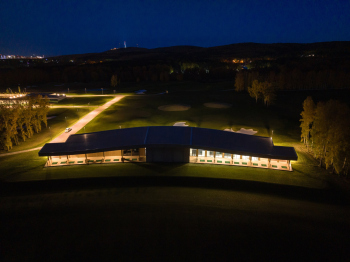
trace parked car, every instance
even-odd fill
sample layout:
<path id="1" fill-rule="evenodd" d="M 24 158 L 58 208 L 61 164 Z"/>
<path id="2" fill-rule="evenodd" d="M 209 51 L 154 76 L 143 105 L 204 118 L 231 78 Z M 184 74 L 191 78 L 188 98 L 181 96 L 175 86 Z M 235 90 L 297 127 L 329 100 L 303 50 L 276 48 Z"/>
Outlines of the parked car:
<path id="1" fill-rule="evenodd" d="M 66 128 L 65 131 L 67 133 L 71 131 L 73 129 L 69 127 L 70 128 Z"/>

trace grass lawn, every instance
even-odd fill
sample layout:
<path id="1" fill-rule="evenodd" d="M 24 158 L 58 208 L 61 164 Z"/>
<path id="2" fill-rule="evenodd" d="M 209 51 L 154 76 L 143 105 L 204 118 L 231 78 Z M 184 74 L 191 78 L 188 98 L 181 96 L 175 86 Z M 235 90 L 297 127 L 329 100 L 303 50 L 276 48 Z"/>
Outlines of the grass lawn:
<path id="1" fill-rule="evenodd" d="M 227 83 L 218 84 L 218 90 L 213 89 L 215 84 L 207 87 L 201 83 L 178 85 L 171 83 L 157 86 L 154 90 L 159 91 L 169 87 L 169 95 L 139 96 L 126 97 L 102 113 L 86 126 L 86 133 L 110 129 L 152 125 L 172 125 L 178 121 L 185 121 L 191 126 L 220 129 L 229 128 L 236 130 L 242 127 L 258 130 L 257 135 L 270 136 L 273 130 L 273 139 L 276 145 L 295 146 L 299 159 L 292 164 L 293 172 L 254 168 L 218 165 L 133 163 L 101 164 L 45 168 L 46 157 L 38 157 L 38 150 L 0 158 L 0 224 L 1 257 L 5 260 L 48 260 L 52 261 L 118 259 L 124 261 L 233 261 L 237 260 L 254 261 L 346 261 L 348 257 L 349 218 L 350 212 L 347 199 L 333 186 L 331 177 L 324 169 L 317 167 L 317 163 L 306 151 L 300 142 L 299 115 L 302 109 L 301 104 L 308 92 L 283 92 L 274 106 L 266 108 L 247 95 L 224 90 L 229 88 Z M 87 113 L 82 109 L 57 109 L 50 110 L 50 116 L 58 116 L 48 121 L 58 135 L 66 127 L 64 117 L 68 116 L 67 125 L 77 120 L 80 114 Z M 191 110 L 180 112 L 159 111 L 157 106 L 178 103 L 191 105 Z M 232 108 L 220 109 L 204 107 L 205 102 L 221 102 L 233 104 Z M 37 140 L 40 145 L 48 141 L 47 137 Z M 319 94 L 319 99 L 333 96 Z M 206 91 L 195 91 L 202 85 Z"/>
<path id="2" fill-rule="evenodd" d="M 133 179 L 133 181 L 115 180 L 69 181 L 63 185 L 58 181 L 54 183 L 44 183 L 32 182 L 21 184 L 14 188 L 18 194 L 1 192 L 0 205 L 0 229 L 1 255 L 4 261 L 39 261 L 91 261 L 112 260 L 117 257 L 122 261 L 312 261 L 348 261 L 348 237 L 350 233 L 348 220 L 350 213 L 348 206 L 343 203 L 331 204 L 311 196 L 329 193 L 316 190 L 307 193 L 299 187 L 290 189 L 279 185 L 266 187 L 255 182 L 244 184 L 235 181 L 227 186 L 227 181 L 206 181 L 202 177 L 191 181 L 163 180 L 149 178 L 149 182 Z"/>
<path id="3" fill-rule="evenodd" d="M 199 177 L 253 181 L 313 188 L 325 188 L 328 186 L 326 172 L 322 169 L 311 165 L 299 163 L 293 166 L 294 172 L 254 168 L 217 165 L 185 164 L 164 164 L 142 163 L 129 163 L 82 165 L 44 168 L 47 157 L 38 157 L 38 151 L 33 151 L 1 158 L 0 175 L 0 181 L 14 182 L 30 180 L 48 180 L 65 179 L 111 177 L 148 177 L 152 176 L 177 177 Z"/>
<path id="4" fill-rule="evenodd" d="M 189 93 L 183 92 L 178 92 L 173 94 L 148 96 L 130 96 L 123 99 L 123 100 L 107 109 L 86 126 L 86 132 L 93 132 L 118 128 L 122 125 L 122 128 L 142 126 L 167 125 L 172 125 L 178 121 L 184 121 L 191 126 L 219 129 L 230 128 L 237 129 L 241 127 L 259 129 L 259 135 L 268 135 L 270 127 L 264 123 L 266 113 L 271 110 L 257 107 L 254 102 L 245 95 L 226 92 L 222 92 L 218 95 L 214 95 L 210 92 L 193 92 Z M 189 110 L 172 112 L 159 110 L 158 107 L 169 104 L 183 104 L 192 106 Z M 230 108 L 219 109 L 204 107 L 204 102 L 223 102 L 228 103 L 230 102 L 234 105 Z"/>
<path id="5" fill-rule="evenodd" d="M 93 109 L 80 108 L 74 109 L 76 108 L 51 108 L 48 113 L 48 117 L 56 116 L 53 118 L 48 120 L 48 126 L 46 129 L 45 125 L 42 125 L 42 131 L 34 135 L 29 139 L 25 141 L 21 141 L 18 146 L 14 146 L 12 150 L 8 151 L 11 152 L 20 151 L 37 147 L 42 146 L 50 141 L 55 137 L 64 131 L 67 126 L 70 126 L 80 119 L 83 116 Z M 1 150 L 0 153 L 7 153 L 7 151 Z M 0 159 L 1 163 L 4 160 Z"/>
<path id="6" fill-rule="evenodd" d="M 37 154 L 33 152 L 1 159 L 2 163 L 0 169 L 4 171 L 1 179 L 11 181 L 32 179 L 49 179 L 106 176 L 115 176 L 115 170 L 120 169 L 117 176 L 124 174 L 128 176 L 137 174 L 152 175 L 167 175 L 201 176 L 263 181 L 265 182 L 298 185 L 308 187 L 324 187 L 326 183 L 327 171 L 317 167 L 317 162 L 306 152 L 300 141 L 299 119 L 303 101 L 309 93 L 305 92 L 281 92 L 274 106 L 267 108 L 260 103 L 256 104 L 254 100 L 244 93 L 237 93 L 228 89 L 231 83 L 206 84 L 196 83 L 191 86 L 187 82 L 183 86 L 176 83 L 167 83 L 156 88 L 174 88 L 171 92 L 165 95 L 135 96 L 126 97 L 100 114 L 86 126 L 85 132 L 93 132 L 111 129 L 155 125 L 172 125 L 178 121 L 184 121 L 191 126 L 218 129 L 231 128 L 235 130 L 242 128 L 252 128 L 258 131 L 257 135 L 266 136 L 271 136 L 273 131 L 273 140 L 276 145 L 295 147 L 300 160 L 292 163 L 294 172 L 214 165 L 165 165 L 139 164 L 76 166 L 42 169 L 46 159 L 37 157 Z M 57 115 L 50 124 L 56 132 L 62 132 L 65 127 L 64 117 L 68 116 L 68 125 L 77 120 L 78 114 L 85 114 L 87 109 L 57 109 L 50 109 L 50 115 Z M 158 106 L 177 103 L 191 105 L 188 111 L 172 112 L 158 110 Z M 208 102 L 219 102 L 232 104 L 231 108 L 209 108 L 202 105 Z M 31 160 L 24 163 L 20 167 L 12 168 L 23 156 Z M 49 140 L 49 132 L 45 130 L 46 139 L 39 139 L 35 145 L 42 145 Z M 34 143 L 32 143 L 14 150 L 21 150 L 34 147 Z M 204 91 L 199 92 L 200 86 Z M 322 96 L 329 97 L 329 93 Z M 323 98 L 320 94 L 318 99 Z M 33 160 L 34 166 L 30 165 Z"/>

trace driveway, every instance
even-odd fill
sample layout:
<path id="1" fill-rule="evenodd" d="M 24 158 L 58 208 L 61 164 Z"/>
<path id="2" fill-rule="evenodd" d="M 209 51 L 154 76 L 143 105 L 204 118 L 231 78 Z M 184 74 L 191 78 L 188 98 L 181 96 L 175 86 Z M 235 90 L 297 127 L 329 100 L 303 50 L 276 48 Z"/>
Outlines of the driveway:
<path id="1" fill-rule="evenodd" d="M 104 110 L 106 109 L 126 96 L 121 95 L 118 95 L 113 99 L 109 101 L 103 105 L 97 108 L 86 115 L 76 122 L 74 125 L 70 126 L 73 130 L 68 133 L 64 132 L 57 137 L 53 139 L 50 143 L 63 143 L 67 140 L 69 136 L 76 133 L 81 129 L 89 122 Z M 35 147 L 37 148 L 33 148 L 25 150 L 12 152 L 1 154 L 0 153 L 0 157 L 1 157 L 22 153 L 41 149 L 41 147 Z"/>
<path id="2" fill-rule="evenodd" d="M 69 136 L 76 133 L 80 130 L 89 122 L 102 112 L 102 111 L 106 109 L 126 96 L 121 95 L 118 95 L 113 99 L 109 101 L 103 105 L 97 108 L 86 115 L 76 122 L 74 125 L 70 126 L 73 130 L 68 133 L 64 132 L 57 137 L 53 139 L 50 143 L 63 143 L 67 140 Z"/>

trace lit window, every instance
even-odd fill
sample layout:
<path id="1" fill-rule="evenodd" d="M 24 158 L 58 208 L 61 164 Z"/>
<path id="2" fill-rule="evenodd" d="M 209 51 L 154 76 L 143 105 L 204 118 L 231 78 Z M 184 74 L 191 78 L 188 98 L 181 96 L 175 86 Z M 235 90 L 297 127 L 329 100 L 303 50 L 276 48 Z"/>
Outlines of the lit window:
<path id="1" fill-rule="evenodd" d="M 257 157 L 252 157 L 253 162 L 254 161 L 258 161 L 260 159 Z"/>
<path id="2" fill-rule="evenodd" d="M 224 158 L 231 158 L 231 154 L 227 153 L 225 153 L 224 156 Z"/>
<path id="3" fill-rule="evenodd" d="M 216 152 L 216 158 L 222 158 L 222 153 L 220 152 Z"/>
<path id="4" fill-rule="evenodd" d="M 214 157 L 214 151 L 207 151 L 207 157 Z"/>
<path id="5" fill-rule="evenodd" d="M 205 150 L 199 149 L 198 150 L 198 156 L 204 157 L 205 155 Z"/>
<path id="6" fill-rule="evenodd" d="M 123 155 L 126 156 L 131 156 L 131 149 L 127 149 L 129 150 L 123 150 Z"/>
<path id="7" fill-rule="evenodd" d="M 237 155 L 235 154 L 233 155 L 234 159 L 240 159 L 240 155 Z"/>
<path id="8" fill-rule="evenodd" d="M 139 148 L 135 148 L 137 149 L 132 149 L 132 155 L 134 156 L 139 155 Z"/>
<path id="9" fill-rule="evenodd" d="M 242 159 L 245 160 L 249 160 L 249 156 L 242 156 Z"/>
<path id="10" fill-rule="evenodd" d="M 191 151 L 191 156 L 197 156 L 197 150 L 195 149 L 189 149 L 191 150 L 190 153 Z"/>

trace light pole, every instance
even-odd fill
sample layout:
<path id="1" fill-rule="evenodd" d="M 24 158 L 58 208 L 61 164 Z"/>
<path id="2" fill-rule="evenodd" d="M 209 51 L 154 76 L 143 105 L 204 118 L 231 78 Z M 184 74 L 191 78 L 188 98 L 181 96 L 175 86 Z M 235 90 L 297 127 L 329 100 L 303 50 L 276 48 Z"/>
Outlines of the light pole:
<path id="1" fill-rule="evenodd" d="M 102 96 L 103 94 L 103 88 L 101 88 L 102 92 Z"/>
<path id="2" fill-rule="evenodd" d="M 49 127 L 50 137 L 52 141 L 52 134 L 50 126 Z"/>
<path id="3" fill-rule="evenodd" d="M 65 116 L 66 129 L 68 127 L 67 124 L 67 117 Z"/>
<path id="4" fill-rule="evenodd" d="M 68 94 L 69 92 L 69 87 L 68 89 Z"/>
<path id="5" fill-rule="evenodd" d="M 86 92 L 86 87 L 85 90 L 85 95 L 87 91 Z"/>

